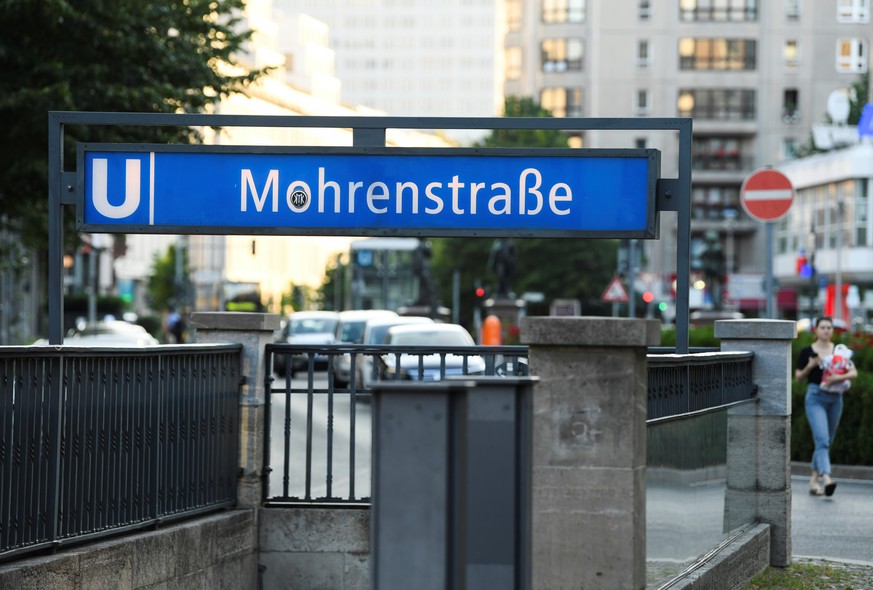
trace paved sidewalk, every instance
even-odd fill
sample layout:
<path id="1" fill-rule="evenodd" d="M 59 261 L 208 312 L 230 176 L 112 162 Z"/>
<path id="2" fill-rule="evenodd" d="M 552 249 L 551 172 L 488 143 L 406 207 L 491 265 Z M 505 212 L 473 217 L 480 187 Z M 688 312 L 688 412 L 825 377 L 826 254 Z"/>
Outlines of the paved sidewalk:
<path id="1" fill-rule="evenodd" d="M 873 468 L 863 467 L 834 466 L 832 476 L 838 484 L 836 492 L 832 497 L 811 496 L 808 492 L 809 467 L 805 464 L 792 465 L 792 556 L 797 559 L 806 558 L 867 564 L 873 566 L 873 479 Z"/>

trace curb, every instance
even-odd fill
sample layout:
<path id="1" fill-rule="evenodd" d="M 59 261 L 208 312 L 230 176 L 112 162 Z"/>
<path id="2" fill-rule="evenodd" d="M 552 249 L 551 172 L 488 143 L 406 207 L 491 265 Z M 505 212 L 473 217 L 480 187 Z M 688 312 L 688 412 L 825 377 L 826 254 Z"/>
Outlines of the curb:
<path id="1" fill-rule="evenodd" d="M 832 477 L 836 479 L 848 479 L 869 480 L 873 481 L 873 467 L 869 466 L 841 465 L 832 465 Z M 796 462 L 791 462 L 791 474 L 797 476 L 803 476 L 808 477 L 810 474 L 810 465 L 806 462 Z"/>

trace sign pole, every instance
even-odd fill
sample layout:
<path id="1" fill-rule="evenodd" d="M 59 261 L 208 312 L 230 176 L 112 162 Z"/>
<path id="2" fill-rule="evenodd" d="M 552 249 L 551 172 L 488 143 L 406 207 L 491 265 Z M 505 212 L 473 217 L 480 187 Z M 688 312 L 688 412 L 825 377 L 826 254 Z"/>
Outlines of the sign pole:
<path id="1" fill-rule="evenodd" d="M 766 317 L 769 319 L 775 319 L 775 291 L 773 267 L 773 222 L 768 222 L 765 224 L 766 230 L 766 273 L 765 277 L 766 291 Z"/>

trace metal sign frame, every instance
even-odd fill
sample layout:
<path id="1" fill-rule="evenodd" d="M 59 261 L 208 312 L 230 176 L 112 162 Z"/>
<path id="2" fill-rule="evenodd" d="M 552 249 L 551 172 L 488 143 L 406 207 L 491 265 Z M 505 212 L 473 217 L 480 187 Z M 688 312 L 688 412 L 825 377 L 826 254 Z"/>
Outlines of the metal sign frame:
<path id="1" fill-rule="evenodd" d="M 690 214 L 692 122 L 690 118 L 510 118 L 314 116 L 286 116 L 133 113 L 103 113 L 50 111 L 48 116 L 48 179 L 49 217 L 48 287 L 49 343 L 55 345 L 63 343 L 63 215 L 66 207 L 76 206 L 81 198 L 80 170 L 67 171 L 64 160 L 64 135 L 66 126 L 242 127 L 259 128 L 337 128 L 352 129 L 353 147 L 365 153 L 367 149 L 386 149 L 386 130 L 391 129 L 436 130 L 448 129 L 469 130 L 552 130 L 570 132 L 592 130 L 632 131 L 636 130 L 673 131 L 679 135 L 678 166 L 678 179 L 658 178 L 655 183 L 654 231 L 657 232 L 658 215 L 662 211 L 675 211 L 678 215 L 676 267 L 677 280 L 676 291 L 676 352 L 685 354 L 688 349 L 688 308 L 690 261 Z M 510 237 L 524 234 L 497 231 L 489 235 Z M 530 148 L 528 153 L 543 154 L 547 148 Z M 600 235 L 604 238 L 624 237 L 620 235 Z M 194 146 L 206 151 L 211 146 Z M 352 235 L 375 235 L 361 232 Z M 261 233 L 256 229 L 251 229 L 249 233 Z M 380 235 L 400 235 L 395 232 Z M 407 148 L 389 148 L 400 151 Z"/>

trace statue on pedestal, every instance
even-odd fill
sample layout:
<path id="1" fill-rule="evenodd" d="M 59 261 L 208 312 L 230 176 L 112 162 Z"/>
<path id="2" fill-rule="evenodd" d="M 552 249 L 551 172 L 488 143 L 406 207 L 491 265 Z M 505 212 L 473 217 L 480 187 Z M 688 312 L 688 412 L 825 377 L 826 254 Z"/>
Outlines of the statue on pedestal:
<path id="1" fill-rule="evenodd" d="M 497 285 L 495 297 L 499 299 L 509 299 L 515 296 L 511 289 L 511 283 L 516 271 L 517 255 L 517 249 L 511 239 L 498 239 L 493 243 L 488 262 L 489 269 L 496 273 L 497 279 Z"/>

